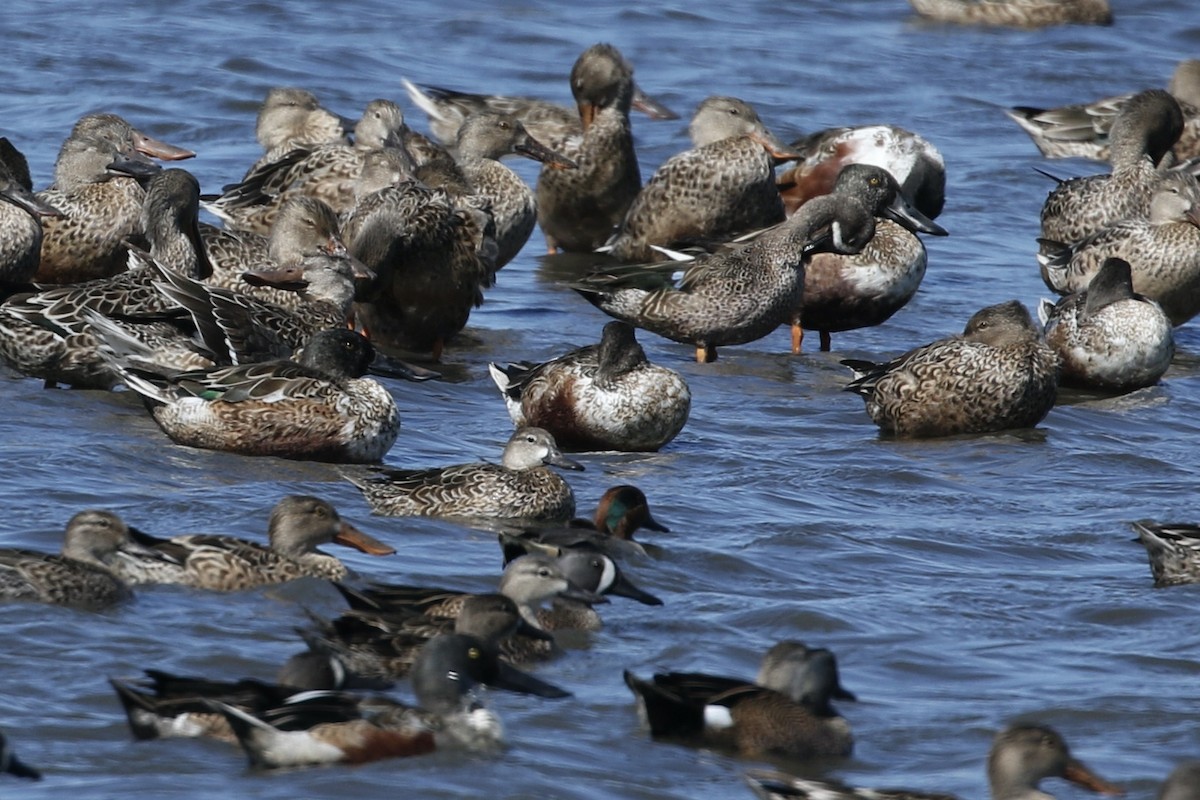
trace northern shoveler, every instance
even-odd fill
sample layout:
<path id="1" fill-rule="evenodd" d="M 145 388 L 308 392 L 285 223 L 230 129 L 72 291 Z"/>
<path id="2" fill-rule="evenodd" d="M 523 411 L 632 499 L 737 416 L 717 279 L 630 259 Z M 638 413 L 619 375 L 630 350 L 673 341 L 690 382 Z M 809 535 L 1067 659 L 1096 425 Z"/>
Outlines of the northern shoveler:
<path id="1" fill-rule="evenodd" d="M 0 298 L 30 282 L 36 273 L 40 262 L 40 252 L 43 235 L 41 217 L 61 216 L 62 212 L 34 194 L 31 187 L 24 182 L 28 177 L 28 167 L 23 155 L 5 138 L 0 137 Z"/>
<path id="2" fill-rule="evenodd" d="M 625 670 L 625 682 L 634 693 L 640 713 L 655 738 L 665 737 L 696 745 L 716 747 L 753 757 L 776 755 L 804 758 L 818 756 L 847 756 L 854 747 L 849 723 L 830 706 L 830 698 L 855 700 L 839 683 L 835 656 L 828 649 L 807 647 L 798 641 L 779 642 L 767 652 L 756 682 L 696 673 L 658 673 L 650 680 L 642 680 Z"/>
<path id="3" fill-rule="evenodd" d="M 1043 419 L 1055 403 L 1058 381 L 1058 358 L 1041 337 L 1026 308 L 1016 300 L 984 308 L 970 318 L 962 335 L 949 337 L 915 349 L 884 364 L 853 360 L 841 361 L 856 373 L 846 390 L 863 396 L 868 414 L 884 434 L 905 437 L 926 437 L 988 432 L 1034 426 Z"/>
<path id="4" fill-rule="evenodd" d="M 256 138 L 264 150 L 263 156 L 247 171 L 248 175 L 264 164 L 276 161 L 288 153 L 299 148 L 331 143 L 345 144 L 355 123 L 323 108 L 314 94 L 306 90 L 294 87 L 276 87 L 269 90 L 257 113 L 255 132 Z"/>
<path id="5" fill-rule="evenodd" d="M 1108 0 L 909 0 L 910 4 L 919 15 L 940 22 L 1034 28 L 1065 24 L 1081 24 L 1112 25 L 1113 15 Z"/>
<path id="6" fill-rule="evenodd" d="M 360 489 L 375 513 L 390 516 L 435 516 L 468 517 L 509 520 L 566 521 L 575 513 L 575 500 L 570 485 L 546 465 L 552 465 L 567 469 L 582 470 L 583 466 L 563 455 L 550 432 L 534 427 L 523 427 L 514 432 L 505 446 L 500 465 L 480 462 L 438 468 L 412 470 L 378 467 L 365 472 L 345 472 L 346 477 Z"/>
<path id="7" fill-rule="evenodd" d="M 1060 383 L 1067 385 L 1122 391 L 1153 385 L 1166 373 L 1175 351 L 1171 322 L 1157 302 L 1133 291 L 1130 265 L 1122 259 L 1109 258 L 1092 279 L 1086 290 L 1064 297 L 1055 305 L 1044 299 L 1038 308 L 1046 341 L 1058 354 L 1061 366 Z"/>
<path id="8" fill-rule="evenodd" d="M 1132 524 L 1147 552 L 1155 586 L 1168 586 L 1200 582 L 1200 525 L 1181 523 L 1157 523 L 1149 521 L 1133 522 Z"/>
<path id="9" fill-rule="evenodd" d="M 1049 727 L 1035 724 L 1014 724 L 996 736 L 986 763 L 991 800 L 1041 799 L 1052 800 L 1051 796 L 1040 789 L 1039 784 L 1044 778 L 1059 777 L 1095 792 L 1109 795 L 1124 794 L 1120 788 L 1105 781 L 1072 756 L 1062 736 Z M 747 773 L 746 778 L 751 789 L 763 800 L 935 800 L 955 800 L 953 795 L 919 790 L 882 790 L 854 788 L 842 784 L 799 778 L 782 773 L 756 770 Z"/>
<path id="10" fill-rule="evenodd" d="M 681 431 L 689 416 L 691 396 L 686 380 L 674 370 L 650 363 L 637 340 L 632 325 L 615 320 L 604 327 L 600 344 L 581 347 L 538 365 L 522 361 L 503 367 L 491 362 L 489 368 L 515 426 L 538 426 L 550 431 L 565 450 L 658 451 Z"/>

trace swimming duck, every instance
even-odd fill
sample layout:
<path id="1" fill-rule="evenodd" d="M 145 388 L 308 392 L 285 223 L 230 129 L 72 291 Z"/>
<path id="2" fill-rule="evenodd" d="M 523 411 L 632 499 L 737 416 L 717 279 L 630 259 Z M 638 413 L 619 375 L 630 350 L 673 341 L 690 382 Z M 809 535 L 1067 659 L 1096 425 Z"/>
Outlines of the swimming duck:
<path id="1" fill-rule="evenodd" d="M 638 701 L 639 714 L 649 726 L 652 736 L 672 738 L 689 744 L 723 748 L 748 757 L 779 755 L 800 758 L 849 755 L 854 745 L 848 722 L 831 707 L 830 698 L 854 700 L 855 696 L 840 686 L 834 653 L 824 648 L 810 648 L 799 642 L 783 641 L 768 650 L 755 682 L 696 673 L 658 673 L 650 680 L 641 680 L 626 670 L 623 677 Z"/>
<path id="2" fill-rule="evenodd" d="M 1066 246 L 1043 240 L 1040 260 L 1043 280 L 1053 291 L 1063 294 L 1084 289 L 1108 259 L 1117 258 L 1129 263 L 1138 292 L 1160 304 L 1173 325 L 1182 325 L 1200 312 L 1200 181 L 1187 172 L 1172 169 L 1161 178 L 1151 198 L 1148 217 L 1122 220 L 1105 226 L 1084 239 Z"/>
<path id="3" fill-rule="evenodd" d="M 331 722 L 321 713 L 306 714 L 303 708 L 290 709 L 285 730 L 228 704 L 214 702 L 214 707 L 224 713 L 253 765 L 269 768 L 340 762 L 357 763 L 390 757 L 421 755 L 444 749 L 491 752 L 503 746 L 503 728 L 497 716 L 474 700 L 474 691 L 481 685 L 550 698 L 569 696 L 566 692 L 503 663 L 474 637 L 449 633 L 431 640 L 419 653 L 412 672 L 413 687 L 419 706 L 411 707 L 395 704 L 361 718 Z"/>
<path id="4" fill-rule="evenodd" d="M 818 330 L 822 352 L 831 350 L 831 332 L 856 329 L 881 324 L 908 303 L 921 284 L 927 265 L 926 249 L 916 232 L 942 236 L 949 233 L 908 203 L 894 177 L 883 168 L 855 162 L 843 168 L 834 185 L 834 190 L 854 197 L 876 216 L 874 235 L 860 252 L 851 254 L 831 252 L 813 253 L 806 265 L 802 298 L 792 317 L 793 325 L 798 320 L 802 330 Z"/>
<path id="5" fill-rule="evenodd" d="M 1049 727 L 1035 724 L 1015 724 L 1000 732 L 993 742 L 987 764 L 991 800 L 1051 800 L 1051 796 L 1040 789 L 1039 784 L 1045 778 L 1060 777 L 1094 792 L 1111 795 L 1124 793 L 1119 788 L 1103 780 L 1071 755 L 1062 736 Z M 798 778 L 784 773 L 755 770 L 745 774 L 749 786 L 761 800 L 883 800 L 952 800 L 953 795 L 917 790 L 883 790 L 855 788 L 836 783 Z"/>
<path id="6" fill-rule="evenodd" d="M 598 503 L 593 519 L 575 519 L 562 526 L 542 526 L 501 534 L 501 546 L 505 544 L 506 537 L 519 539 L 526 548 L 536 547 L 555 555 L 560 548 L 589 544 L 612 556 L 623 557 L 632 554 L 645 555 L 646 551 L 642 544 L 634 539 L 634 533 L 642 527 L 659 532 L 669 532 L 669 528 L 657 521 L 651 514 L 646 496 L 639 488 L 631 485 L 619 485 L 607 489 Z"/>
<path id="7" fill-rule="evenodd" d="M 363 336 L 341 327 L 316 333 L 296 361 L 275 361 L 194 372 L 175 372 L 130 364 L 126 354 L 107 358 L 129 388 L 141 395 L 156 422 L 176 444 L 245 454 L 356 463 L 378 462 L 391 447 L 400 431 L 399 413 L 390 392 L 374 380 L 364 377 L 375 351 Z"/>
<path id="8" fill-rule="evenodd" d="M 0 137 L 0 298 L 32 280 L 38 269 L 42 237 L 41 217 L 58 216 L 62 213 L 33 193 L 32 188 L 21 179 L 28 176 L 28 168 L 23 155 L 5 138 Z"/>
<path id="9" fill-rule="evenodd" d="M 276 161 L 288 153 L 298 148 L 329 143 L 345 144 L 353 123 L 323 108 L 316 97 L 309 91 L 294 87 L 276 87 L 269 90 L 257 113 L 255 132 L 256 138 L 264 150 L 264 155 L 248 170 L 247 176 L 264 164 Z"/>
<path id="10" fill-rule="evenodd" d="M 671 246 L 697 239 L 724 239 L 781 222 L 786 216 L 773 169 L 777 159 L 795 157 L 770 133 L 751 105 L 734 97 L 711 96 L 700 103 L 688 128 L 695 148 L 673 156 L 660 166 L 637 195 L 606 248 L 613 257 L 625 262 L 646 262 L 666 259 L 651 245 Z"/>
<path id="11" fill-rule="evenodd" d="M 575 513 L 575 501 L 571 486 L 546 465 L 552 465 L 571 470 L 582 470 L 583 466 L 561 454 L 552 434 L 542 428 L 522 427 L 515 431 L 506 443 L 500 465 L 480 462 L 431 469 L 409 470 L 379 467 L 364 473 L 344 473 L 363 493 L 374 513 L 390 516 L 445 516 L 516 520 L 565 521 Z"/>
<path id="12" fill-rule="evenodd" d="M 546 238 L 547 251 L 589 252 L 604 244 L 621 221 L 641 188 L 641 177 L 628 117 L 633 95 L 633 70 L 617 49 L 609 44 L 597 44 L 587 49 L 577 60 L 571 71 L 570 85 L 578 107 L 583 129 L 582 136 L 558 142 L 538 139 L 576 164 L 578 169 L 566 170 L 543 167 L 536 188 L 539 224 Z"/>
<path id="13" fill-rule="evenodd" d="M 0 549 L 0 599 L 37 601 L 61 605 L 95 608 L 109 606 L 130 597 L 129 588 L 115 573 L 119 562 L 129 557 L 162 558 L 134 540 L 128 526 L 114 513 L 96 510 L 78 512 L 68 521 L 61 553 L 53 554 L 10 548 Z"/>
<path id="14" fill-rule="evenodd" d="M 778 174 L 777 185 L 789 216 L 811 198 L 830 193 L 843 168 L 850 163 L 870 164 L 887 170 L 900 185 L 902 193 L 909 204 L 930 219 L 936 218 L 943 210 L 945 199 L 945 163 L 939 149 L 921 135 L 893 125 L 867 125 L 863 126 L 828 128 L 799 138 L 788 145 L 788 149 L 798 153 L 797 163 Z"/>
<path id="15" fill-rule="evenodd" d="M 1009 109 L 1005 113 L 1027 132 L 1044 157 L 1051 158 L 1082 157 L 1097 160 L 1109 160 L 1109 133 L 1114 120 L 1132 94 L 1103 98 L 1092 103 L 1068 105 L 1050 109 L 1022 106 Z M 1175 70 L 1167 90 L 1179 101 L 1184 120 L 1183 132 L 1173 148 L 1176 160 L 1183 161 L 1200 156 L 1200 59 L 1181 60 Z"/>
<path id="16" fill-rule="evenodd" d="M 1016 300 L 984 308 L 972 316 L 961 335 L 949 337 L 915 349 L 884 364 L 851 360 L 841 361 L 855 371 L 855 377 L 845 389 L 864 397 L 868 414 L 886 436 L 927 437 L 986 432 L 1034 426 L 1047 415 L 1057 398 L 1058 357 L 1042 339 L 1026 308 Z"/>
<path id="17" fill-rule="evenodd" d="M 1122 259 L 1108 258 L 1084 291 L 1066 296 L 1054 304 L 1044 299 L 1038 308 L 1047 344 L 1057 352 L 1061 367 L 1060 380 L 1061 384 L 1121 391 L 1127 391 L 1155 384 L 1168 369 L 1175 350 L 1171 322 L 1157 303 L 1133 291 L 1130 265 Z"/>
<path id="18" fill-rule="evenodd" d="M 636 338 L 633 326 L 616 320 L 605 325 L 600 344 L 581 347 L 538 365 L 522 361 L 503 367 L 491 362 L 488 369 L 501 394 L 515 426 L 535 425 L 550 431 L 565 450 L 657 451 L 680 433 L 689 416 L 691 396 L 687 383 L 677 371 L 650 363 Z"/>
<path id="19" fill-rule="evenodd" d="M 1064 24 L 1083 24 L 1112 25 L 1113 17 L 1108 0 L 909 0 L 912 7 L 921 16 L 942 22 L 1033 28 Z"/>
<path id="20" fill-rule="evenodd" d="M 1147 216 L 1152 196 L 1164 174 L 1158 167 L 1163 155 L 1178 141 L 1183 125 L 1182 111 L 1176 99 L 1164 90 L 1147 90 L 1132 96 L 1114 121 L 1110 134 L 1111 174 L 1086 176 L 1060 182 L 1048 195 L 1041 210 L 1041 238 L 1062 243 L 1076 242 L 1116 221 Z"/>
<path id="21" fill-rule="evenodd" d="M 1200 526 L 1186 523 L 1157 523 L 1149 521 L 1131 523 L 1148 553 L 1149 562 L 1155 585 L 1160 587 L 1200 582 Z"/>
<path id="22" fill-rule="evenodd" d="M 803 296 L 805 262 L 817 248 L 832 248 L 840 252 L 858 252 L 872 239 L 875 225 L 871 214 L 854 196 L 838 193 L 816 198 L 785 222 L 747 243 L 725 248 L 687 264 L 678 280 L 661 266 L 617 268 L 606 273 L 594 273 L 572 287 L 607 314 L 670 339 L 694 345 L 698 363 L 715 361 L 718 346 L 748 343 L 764 337 L 790 318 Z M 801 333 L 798 324 L 793 325 L 793 352 L 799 352 Z"/>
<path id="23" fill-rule="evenodd" d="M 34 780 L 40 780 L 42 776 L 39 771 L 27 765 L 16 756 L 4 735 L 0 733 L 0 772 L 23 778 Z"/>
<path id="24" fill-rule="evenodd" d="M 129 584 L 172 583 L 219 591 L 234 591 L 306 577 L 343 580 L 350 572 L 340 560 L 317 549 L 320 544 L 339 544 L 376 556 L 393 554 L 394 550 L 341 518 L 331 503 L 312 496 L 290 495 L 277 502 L 270 514 L 267 546 L 245 539 L 224 535 L 191 534 L 162 539 L 139 532 L 133 533 L 135 541 L 161 554 L 167 558 L 141 562 L 131 559 L 119 563 L 113 570 Z"/>

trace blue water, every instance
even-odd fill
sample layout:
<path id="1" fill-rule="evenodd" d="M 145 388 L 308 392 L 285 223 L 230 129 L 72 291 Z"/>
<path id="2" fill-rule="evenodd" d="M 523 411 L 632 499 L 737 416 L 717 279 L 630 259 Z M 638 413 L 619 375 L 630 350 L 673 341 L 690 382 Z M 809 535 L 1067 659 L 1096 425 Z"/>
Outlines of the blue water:
<path id="1" fill-rule="evenodd" d="M 916 443 L 880 441 L 858 398 L 839 390 L 848 377 L 838 358 L 884 358 L 959 329 L 977 308 L 1015 297 L 1031 307 L 1044 293 L 1034 259 L 1038 212 L 1050 184 L 1033 166 L 1072 176 L 1101 170 L 1089 162 L 1046 162 L 1000 110 L 1014 104 L 1054 105 L 1165 84 L 1176 62 L 1200 52 L 1200 17 L 1193 0 L 1114 0 L 1116 25 L 1028 31 L 965 29 L 918 22 L 902 0 L 833 0 L 717 6 L 599 2 L 577 9 L 561 3 L 143 3 L 121 7 L 17 0 L 0 11 L 7 51 L 0 63 L 2 133 L 26 153 L 38 186 L 49 183 L 56 150 L 76 118 L 95 109 L 118 112 L 151 134 L 200 153 L 187 164 L 208 191 L 239 177 L 260 152 L 253 136 L 255 108 L 272 85 L 301 85 L 350 118 L 376 96 L 405 101 L 399 80 L 569 100 L 565 76 L 577 54 L 595 41 L 612 41 L 635 63 L 640 85 L 686 116 L 709 93 L 745 97 L 781 138 L 836 124 L 892 122 L 924 134 L 947 158 L 946 238 L 929 241 L 929 272 L 916 299 L 884 326 L 835 336 L 835 353 L 788 356 L 786 331 L 725 353 L 716 365 L 692 364 L 690 348 L 642 335 L 650 358 L 684 372 L 695 396 L 689 426 L 659 455 L 584 455 L 587 472 L 568 475 L 585 510 L 612 484 L 638 483 L 671 534 L 647 534 L 663 555 L 628 564 L 632 578 L 667 602 L 655 609 L 618 600 L 603 609 L 607 628 L 537 673 L 576 694 L 561 702 L 494 693 L 488 699 L 505 720 L 512 748 L 499 758 L 453 755 L 274 774 L 250 773 L 237 749 L 205 741 L 132 742 L 106 676 L 136 676 L 145 666 L 218 677 L 269 677 L 299 645 L 300 603 L 331 612 L 338 600 L 316 582 L 220 597 L 171 587 L 144 590 L 132 604 L 101 615 L 27 605 L 1 607 L 0 721 L 21 756 L 47 773 L 41 785 L 3 780 L 3 797 L 412 797 L 717 798 L 750 796 L 739 775 L 757 763 L 648 740 L 620 672 L 684 669 L 753 676 L 761 653 L 781 637 L 833 648 L 858 703 L 842 706 L 858 737 L 853 759 L 784 767 L 852 782 L 986 795 L 982 765 L 992 733 L 1018 717 L 1055 725 L 1084 760 L 1135 798 L 1149 797 L 1176 761 L 1200 756 L 1197 587 L 1156 590 L 1126 522 L 1140 518 L 1200 519 L 1194 496 L 1200 462 L 1199 339 L 1194 326 L 1178 330 L 1179 355 L 1162 385 L 1113 400 L 1068 395 L 1035 432 Z M 204 530 L 263 537 L 269 508 L 285 493 L 316 493 L 399 552 L 389 559 L 346 556 L 355 569 L 378 579 L 488 590 L 499 576 L 499 552 L 490 535 L 443 522 L 372 517 L 357 491 L 328 466 L 193 451 L 172 445 L 128 394 L 44 390 L 38 381 L 0 374 L 0 544 L 57 550 L 65 520 L 84 507 L 106 507 L 159 536 Z M 414 467 L 495 457 L 511 426 L 485 368 L 489 360 L 541 360 L 596 339 L 605 317 L 559 284 L 536 234 L 447 353 L 447 383 L 393 384 L 404 427 L 386 463 Z M 634 121 L 644 175 L 686 144 L 685 122 Z M 1046 788 L 1066 798 L 1080 793 L 1055 781 Z"/>

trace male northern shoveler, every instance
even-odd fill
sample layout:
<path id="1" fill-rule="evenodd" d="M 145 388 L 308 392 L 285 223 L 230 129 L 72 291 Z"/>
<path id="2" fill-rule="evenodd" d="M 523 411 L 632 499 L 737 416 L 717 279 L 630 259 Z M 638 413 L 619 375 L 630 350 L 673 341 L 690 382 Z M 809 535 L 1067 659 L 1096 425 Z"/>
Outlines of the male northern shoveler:
<path id="1" fill-rule="evenodd" d="M 42 776 L 39 771 L 29 766 L 19 759 L 13 751 L 5 736 L 0 733 L 0 772 L 23 778 L 34 780 L 40 780 Z"/>
<path id="2" fill-rule="evenodd" d="M 108 606 L 130 597 L 128 586 L 117 576 L 118 562 L 130 557 L 163 558 L 133 540 L 129 527 L 115 514 L 107 511 L 89 510 L 75 514 L 68 523 L 61 553 L 55 554 L 10 548 L 0 549 L 0 599 L 37 601 L 62 605 L 96 608 Z"/>
<path id="3" fill-rule="evenodd" d="M 943 211 L 945 199 L 945 163 L 940 151 L 921 135 L 893 125 L 870 125 L 866 126 L 829 128 L 798 138 L 787 147 L 799 154 L 796 165 L 779 173 L 777 184 L 789 216 L 810 199 L 831 192 L 842 169 L 850 163 L 870 164 L 885 169 L 896 179 L 908 203 L 932 220 Z"/>
<path id="4" fill-rule="evenodd" d="M 592 520 L 575 519 L 562 526 L 541 526 L 503 535 L 521 540 L 525 546 L 540 548 L 553 554 L 559 549 L 588 544 L 610 555 L 620 557 L 632 554 L 645 555 L 646 551 L 642 544 L 634 539 L 634 533 L 642 527 L 659 532 L 669 532 L 669 528 L 661 524 L 651 515 L 647 498 L 641 490 L 631 485 L 620 485 L 608 489 L 601 497 Z"/>
<path id="5" fill-rule="evenodd" d="M 1149 521 L 1131 523 L 1148 553 L 1149 562 L 1155 585 L 1160 587 L 1200 582 L 1200 525 L 1181 523 L 1157 523 Z"/>
<path id="6" fill-rule="evenodd" d="M 1040 789 L 1039 784 L 1044 778 L 1059 777 L 1095 792 L 1111 795 L 1123 794 L 1121 789 L 1103 780 L 1071 755 L 1062 736 L 1049 727 L 1035 724 L 1014 724 L 996 736 L 986 763 L 991 800 L 1052 800 L 1051 796 Z M 920 790 L 862 789 L 835 783 L 799 778 L 782 773 L 756 770 L 746 773 L 747 783 L 761 800 L 956 800 L 953 795 Z"/>
<path id="7" fill-rule="evenodd" d="M 1146 90 L 1131 97 L 1114 122 L 1110 135 L 1111 174 L 1086 176 L 1060 182 L 1048 195 L 1041 210 L 1041 238 L 1055 242 L 1074 243 L 1116 221 L 1147 216 L 1152 195 L 1165 173 L 1159 169 L 1159 162 L 1179 138 L 1184 123 L 1179 103 L 1165 90 Z"/>
<path id="8" fill-rule="evenodd" d="M 841 361 L 855 371 L 855 377 L 845 389 L 864 397 L 868 414 L 884 434 L 905 437 L 926 437 L 988 432 L 1035 426 L 1047 415 L 1055 403 L 1058 381 L 1058 358 L 1044 341 L 1025 307 L 1015 300 L 982 309 L 970 318 L 961 336 L 952 336 L 915 349 L 885 364 L 852 360 Z"/>
<path id="9" fill-rule="evenodd" d="M 128 387 L 141 395 L 158 425 L 178 444 L 245 454 L 354 463 L 378 462 L 391 447 L 400 431 L 400 416 L 390 392 L 377 382 L 364 376 L 374 356 L 374 349 L 363 336 L 343 328 L 318 332 L 305 346 L 297 361 L 277 361 L 192 372 L 174 372 L 142 364 L 135 366 L 118 356 L 107 357 Z"/>
<path id="10" fill-rule="evenodd" d="M 927 263 L 926 247 L 915 234 L 947 235 L 947 231 L 908 203 L 894 177 L 882 167 L 857 163 L 845 166 L 834 184 L 834 191 L 854 197 L 876 217 L 875 233 L 859 253 L 847 254 L 834 252 L 814 253 L 806 264 L 802 299 L 794 311 L 791 322 L 804 329 L 819 331 L 821 351 L 831 349 L 831 332 L 874 326 L 886 321 L 912 298 L 922 282 Z"/>
<path id="11" fill-rule="evenodd" d="M 307 716 L 303 708 L 289 709 L 286 730 L 227 704 L 214 703 L 216 709 L 224 712 L 253 765 L 269 768 L 340 762 L 357 763 L 385 758 L 421 755 L 445 748 L 489 752 L 503 746 L 503 729 L 497 716 L 474 700 L 475 690 L 481 685 L 552 698 L 561 698 L 569 694 L 502 662 L 477 638 L 460 634 L 447 634 L 433 639 L 421 649 L 412 671 L 412 683 L 419 707 L 394 704 L 357 719 L 332 722 L 318 711 Z"/>
<path id="12" fill-rule="evenodd" d="M 687 264 L 679 278 L 669 272 L 674 267 L 657 265 L 618 268 L 586 277 L 573 288 L 607 314 L 676 341 L 695 345 L 697 362 L 705 363 L 717 359 L 716 347 L 760 340 L 789 319 L 802 298 L 805 263 L 815 250 L 829 247 L 841 252 L 858 252 L 872 239 L 875 225 L 871 214 L 855 197 L 841 192 L 814 199 L 788 220 L 745 244 L 730 246 Z M 798 324 L 793 325 L 793 352 L 799 352 L 800 329 Z"/>
<path id="13" fill-rule="evenodd" d="M 271 511 L 268 529 L 268 546 L 234 536 L 197 534 L 162 539 L 134 531 L 134 540 L 166 558 L 147 560 L 126 559 L 115 566 L 113 570 L 129 584 L 172 583 L 220 591 L 235 591 L 262 585 L 280 583 L 308 576 L 336 580 L 346 579 L 350 571 L 340 560 L 317 549 L 319 545 L 330 543 L 344 545 L 372 555 L 389 555 L 395 552 L 393 548 L 366 534 L 342 518 L 330 503 L 312 496 L 290 495 L 281 499 Z"/>
<path id="14" fill-rule="evenodd" d="M 774 173 L 775 160 L 795 157 L 767 129 L 751 105 L 734 97 L 712 96 L 700 103 L 688 128 L 694 148 L 674 156 L 663 163 L 636 196 L 607 247 L 612 256 L 624 262 L 647 262 L 666 259 L 652 245 L 670 247 L 700 239 L 720 240 L 781 222 L 786 217 Z"/>
<path id="15" fill-rule="evenodd" d="M 1114 21 L 1109 0 L 909 0 L 911 6 L 921 16 L 942 22 L 1033 28 L 1064 24 L 1085 24 L 1110 25 Z"/>
<path id="16" fill-rule="evenodd" d="M 1091 103 L 1068 105 L 1049 109 L 1024 106 L 1015 107 L 1005 111 L 1031 138 L 1043 155 L 1049 158 L 1081 157 L 1108 161 L 1110 130 L 1114 120 L 1133 94 L 1104 98 Z M 1200 58 L 1179 61 L 1167 90 L 1178 100 L 1184 117 L 1184 131 L 1172 149 L 1177 160 L 1183 161 L 1200 156 Z"/>
<path id="17" fill-rule="evenodd" d="M 503 397 L 510 416 L 516 426 L 538 426 L 550 431 L 565 450 L 658 451 L 681 431 L 689 416 L 691 396 L 687 383 L 677 371 L 650 363 L 636 338 L 633 326 L 616 320 L 605 325 L 600 343 L 579 348 L 543 363 L 517 362 L 504 367 L 491 362 L 488 369 Z"/>
<path id="18" fill-rule="evenodd" d="M 1065 246 L 1042 239 L 1041 271 L 1043 279 L 1052 290 L 1061 294 L 1083 291 L 1109 258 L 1118 258 L 1128 263 L 1139 292 L 1160 304 L 1173 325 L 1182 325 L 1200 312 L 1200 181 L 1186 171 L 1170 170 L 1163 175 L 1151 198 L 1148 217 L 1122 220 L 1103 227 L 1081 241 Z"/>
<path id="19" fill-rule="evenodd" d="M 825 648 L 810 648 L 796 641 L 783 641 L 768 649 L 756 682 L 696 673 L 658 673 L 650 680 L 641 680 L 628 671 L 623 674 L 638 703 L 639 713 L 650 727 L 652 736 L 678 739 L 690 744 L 717 747 L 752 757 L 772 755 L 802 758 L 849 755 L 854 743 L 848 722 L 831 707 L 830 698 L 852 700 L 856 697 L 840 686 L 834 654 Z"/>
<path id="20" fill-rule="evenodd" d="M 1055 305 L 1044 299 L 1038 308 L 1046 340 L 1058 354 L 1061 367 L 1061 384 L 1120 391 L 1126 391 L 1152 385 L 1166 373 L 1175 351 L 1171 322 L 1157 302 L 1133 291 L 1130 265 L 1122 259 L 1109 258 L 1092 279 L 1086 290 L 1064 297 Z"/>
<path id="21" fill-rule="evenodd" d="M 507 442 L 499 465 L 480 462 L 430 469 L 409 470 L 381 467 L 365 472 L 345 473 L 347 478 L 359 488 L 375 513 L 390 516 L 436 516 L 469 517 L 510 520 L 565 521 L 575 513 L 575 500 L 570 485 L 546 465 L 552 465 L 567 469 L 582 470 L 584 466 L 563 456 L 550 432 L 537 427 L 523 427 L 514 432 Z"/>

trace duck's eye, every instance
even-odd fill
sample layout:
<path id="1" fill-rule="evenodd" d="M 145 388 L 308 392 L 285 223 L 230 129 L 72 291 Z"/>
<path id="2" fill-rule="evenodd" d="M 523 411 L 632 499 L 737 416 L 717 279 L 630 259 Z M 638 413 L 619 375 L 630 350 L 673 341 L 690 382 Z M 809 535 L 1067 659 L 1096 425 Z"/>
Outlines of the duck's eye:
<path id="1" fill-rule="evenodd" d="M 540 577 L 551 577 L 551 573 L 549 569 L 543 567 L 538 569 L 537 574 Z"/>
<path id="2" fill-rule="evenodd" d="M 729 113 L 734 116 L 738 116 L 739 114 L 739 110 L 735 108 L 729 108 Z"/>
<path id="3" fill-rule="evenodd" d="M 502 130 L 508 130 L 511 126 L 508 121 L 502 120 L 498 122 L 498 127 Z"/>
<path id="4" fill-rule="evenodd" d="M 472 660 L 477 660 L 482 657 L 482 653 L 478 648 L 474 647 L 470 647 L 467 652 L 467 656 Z"/>

